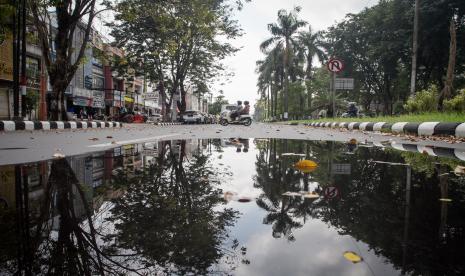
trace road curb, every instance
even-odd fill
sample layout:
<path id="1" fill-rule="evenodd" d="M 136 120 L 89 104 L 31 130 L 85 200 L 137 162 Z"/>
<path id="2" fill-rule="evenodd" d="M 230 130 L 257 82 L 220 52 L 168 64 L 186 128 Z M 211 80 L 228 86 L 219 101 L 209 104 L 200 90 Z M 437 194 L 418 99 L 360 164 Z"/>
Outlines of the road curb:
<path id="1" fill-rule="evenodd" d="M 465 150 L 461 149 L 432 146 L 428 146 L 416 144 L 404 143 L 393 141 L 387 141 L 385 142 L 373 142 L 373 146 L 380 148 L 389 148 L 401 151 L 419 153 L 435 157 L 441 157 L 458 159 L 464 161 L 465 161 Z"/>
<path id="2" fill-rule="evenodd" d="M 174 123 L 156 123 L 156 125 L 161 126 L 169 126 L 176 125 L 180 125 L 183 123 L 176 122 Z"/>
<path id="3" fill-rule="evenodd" d="M 5 120 L 0 122 L 0 131 L 8 132 L 24 130 L 41 130 L 74 129 L 79 129 L 102 128 L 117 128 L 122 127 L 122 123 L 118 122 L 103 122 L 93 121 L 89 122 L 63 121 L 13 121 Z"/>
<path id="4" fill-rule="evenodd" d="M 422 136 L 454 136 L 458 138 L 465 138 L 465 123 L 434 122 L 413 123 L 411 122 L 399 122 L 392 124 L 384 122 L 314 122 L 305 124 L 307 126 L 333 128 L 343 128 L 351 130 L 374 131 L 390 132 L 396 134 L 406 134 Z"/>

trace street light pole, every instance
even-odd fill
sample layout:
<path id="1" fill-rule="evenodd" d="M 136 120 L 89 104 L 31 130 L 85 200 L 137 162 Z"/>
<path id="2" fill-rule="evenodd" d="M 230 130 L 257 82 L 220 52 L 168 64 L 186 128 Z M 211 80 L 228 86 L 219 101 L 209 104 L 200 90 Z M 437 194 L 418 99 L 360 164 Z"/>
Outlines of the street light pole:
<path id="1" fill-rule="evenodd" d="M 418 39 L 418 26 L 419 8 L 419 4 L 420 0 L 415 0 L 414 24 L 413 36 L 412 55 L 412 62 L 411 77 L 410 92 L 410 96 L 414 96 L 415 95 L 416 87 L 416 77 L 417 61 Z"/>

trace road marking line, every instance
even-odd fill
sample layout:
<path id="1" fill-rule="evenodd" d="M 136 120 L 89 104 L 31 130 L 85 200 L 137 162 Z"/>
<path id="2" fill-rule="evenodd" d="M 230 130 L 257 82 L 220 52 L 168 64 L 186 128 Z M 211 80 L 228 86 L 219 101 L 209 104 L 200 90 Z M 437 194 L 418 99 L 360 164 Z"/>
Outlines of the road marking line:
<path id="1" fill-rule="evenodd" d="M 118 141 L 114 143 L 107 143 L 92 145 L 86 146 L 89 147 L 103 147 L 119 145 L 132 144 L 144 142 L 152 141 L 179 135 L 178 133 L 173 133 L 175 134 L 164 135 L 151 137 L 145 138 L 136 139 L 130 140 Z"/>

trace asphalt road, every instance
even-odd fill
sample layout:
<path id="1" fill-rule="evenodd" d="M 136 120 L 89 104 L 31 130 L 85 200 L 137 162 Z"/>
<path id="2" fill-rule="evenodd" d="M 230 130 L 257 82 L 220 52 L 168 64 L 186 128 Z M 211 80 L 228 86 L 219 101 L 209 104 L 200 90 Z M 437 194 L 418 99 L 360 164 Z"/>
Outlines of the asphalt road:
<path id="1" fill-rule="evenodd" d="M 359 141 L 378 142 L 390 140 L 397 142 L 433 146 L 465 149 L 465 143 L 451 143 L 440 141 L 421 140 L 413 142 L 405 137 L 390 136 L 369 132 L 365 133 L 357 130 L 353 131 L 341 131 L 337 129 L 311 128 L 313 127 L 255 123 L 251 127 L 229 125 L 225 127 L 218 125 L 190 125 L 158 126 L 146 124 L 140 124 L 126 125 L 119 129 L 101 129 L 42 131 L 32 131 L 0 132 L 0 165 L 24 163 L 50 159 L 57 152 L 67 156 L 99 151 L 126 144 L 139 143 L 162 140 L 217 138 L 277 138 L 311 140 L 329 140 L 346 142 L 353 138 Z"/>

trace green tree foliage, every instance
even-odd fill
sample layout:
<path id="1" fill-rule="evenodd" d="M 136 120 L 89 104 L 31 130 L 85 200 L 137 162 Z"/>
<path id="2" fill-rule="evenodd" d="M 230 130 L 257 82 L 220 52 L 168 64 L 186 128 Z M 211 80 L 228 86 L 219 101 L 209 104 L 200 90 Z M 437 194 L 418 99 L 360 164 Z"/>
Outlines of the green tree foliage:
<path id="1" fill-rule="evenodd" d="M 221 111 L 221 106 L 225 104 L 229 104 L 228 100 L 226 100 L 222 92 L 220 95 L 216 97 L 215 96 L 215 100 L 213 103 L 209 104 L 209 113 L 215 115 L 219 115 Z"/>
<path id="2" fill-rule="evenodd" d="M 312 75 L 311 61 L 316 55 L 321 62 L 332 56 L 344 60 L 345 70 L 337 76 L 355 78 L 355 88 L 351 91 L 338 91 L 339 99 L 347 101 L 355 101 L 366 110 L 372 109 L 372 113 L 383 113 L 388 115 L 402 111 L 402 105 L 406 103 L 409 97 L 412 45 L 414 0 L 382 0 L 375 5 L 355 14 L 347 14 L 343 20 L 321 32 L 313 32 L 310 27 L 308 32 L 300 31 L 299 39 L 291 43 L 297 58 L 290 58 L 286 73 L 294 72 L 294 78 L 282 76 L 283 85 L 288 78 L 292 82 L 304 80 L 307 87 L 306 108 L 308 113 L 315 109 L 313 102 L 317 96 L 312 94 L 311 88 L 318 77 Z M 455 26 L 457 40 L 456 63 L 455 70 L 448 70 L 457 76 L 450 86 L 460 90 L 465 84 L 465 80 L 462 76 L 465 71 L 465 44 L 459 43 L 465 39 L 465 2 L 461 0 L 440 1 L 432 0 L 421 0 L 420 5 L 420 18 L 417 81 L 417 89 L 421 91 L 435 84 L 440 92 L 443 88 L 449 62 L 450 26 Z M 257 72 L 267 72 L 262 67 Z M 259 79 L 259 91 L 263 81 Z M 450 98 L 456 96 L 452 91 Z M 262 97 L 267 96 L 261 92 Z M 301 77 L 300 72 L 304 73 Z"/>
<path id="3" fill-rule="evenodd" d="M 444 107 L 445 111 L 461 113 L 465 112 L 465 89 L 462 89 L 455 97 L 449 100 L 445 100 L 444 103 Z"/>
<path id="4" fill-rule="evenodd" d="M 296 6 L 293 11 L 288 12 L 285 10 L 278 10 L 278 19 L 277 23 L 268 24 L 268 29 L 273 36 L 261 43 L 260 49 L 264 52 L 272 46 L 281 48 L 284 50 L 283 61 L 282 59 L 283 64 L 284 94 L 284 113 L 288 114 L 289 76 L 295 81 L 296 72 L 290 72 L 295 71 L 296 67 L 292 66 L 293 70 L 290 65 L 294 63 L 295 45 L 297 40 L 296 35 L 299 28 L 304 26 L 308 23 L 299 19 L 298 14 L 302 8 Z"/>
<path id="5" fill-rule="evenodd" d="M 410 97 L 404 106 L 405 110 L 411 113 L 421 113 L 432 112 L 436 110 L 438 102 L 438 90 L 437 86 L 433 85 L 428 89 L 420 91 L 416 93 L 415 97 Z"/>
<path id="6" fill-rule="evenodd" d="M 159 89 L 161 94 L 162 110 L 165 114 L 171 106 L 175 94 L 180 93 L 181 99 L 180 111 L 184 111 L 186 106 L 185 97 L 189 86 L 196 88 L 209 86 L 212 80 L 220 77 L 225 71 L 222 62 L 226 56 L 230 55 L 237 51 L 228 41 L 241 35 L 241 31 L 237 23 L 232 17 L 235 10 L 241 8 L 244 1 L 214 0 L 175 1 L 171 0 L 156 1 L 144 0 L 123 0 L 115 3 L 112 7 L 116 12 L 115 22 L 111 24 L 112 30 L 111 34 L 115 37 L 116 45 L 125 49 L 129 61 L 136 60 L 143 60 L 143 66 L 138 67 L 144 70 L 151 81 L 163 83 L 163 89 Z"/>
<path id="7" fill-rule="evenodd" d="M 52 116 L 52 120 L 67 120 L 66 112 L 64 102 L 65 98 L 64 93 L 80 65 L 90 38 L 93 20 L 98 13 L 96 10 L 96 0 L 82 0 L 78 1 L 68 0 L 48 1 L 36 0 L 26 1 L 32 14 L 33 24 L 38 33 L 42 54 L 52 88 L 53 94 L 53 101 L 56 102 L 56 108 L 51 108 Z M 82 41 L 75 41 L 75 34 L 81 27 L 84 33 Z M 50 23 L 56 22 L 56 26 Z M 52 48 L 52 40 L 54 44 Z"/>

